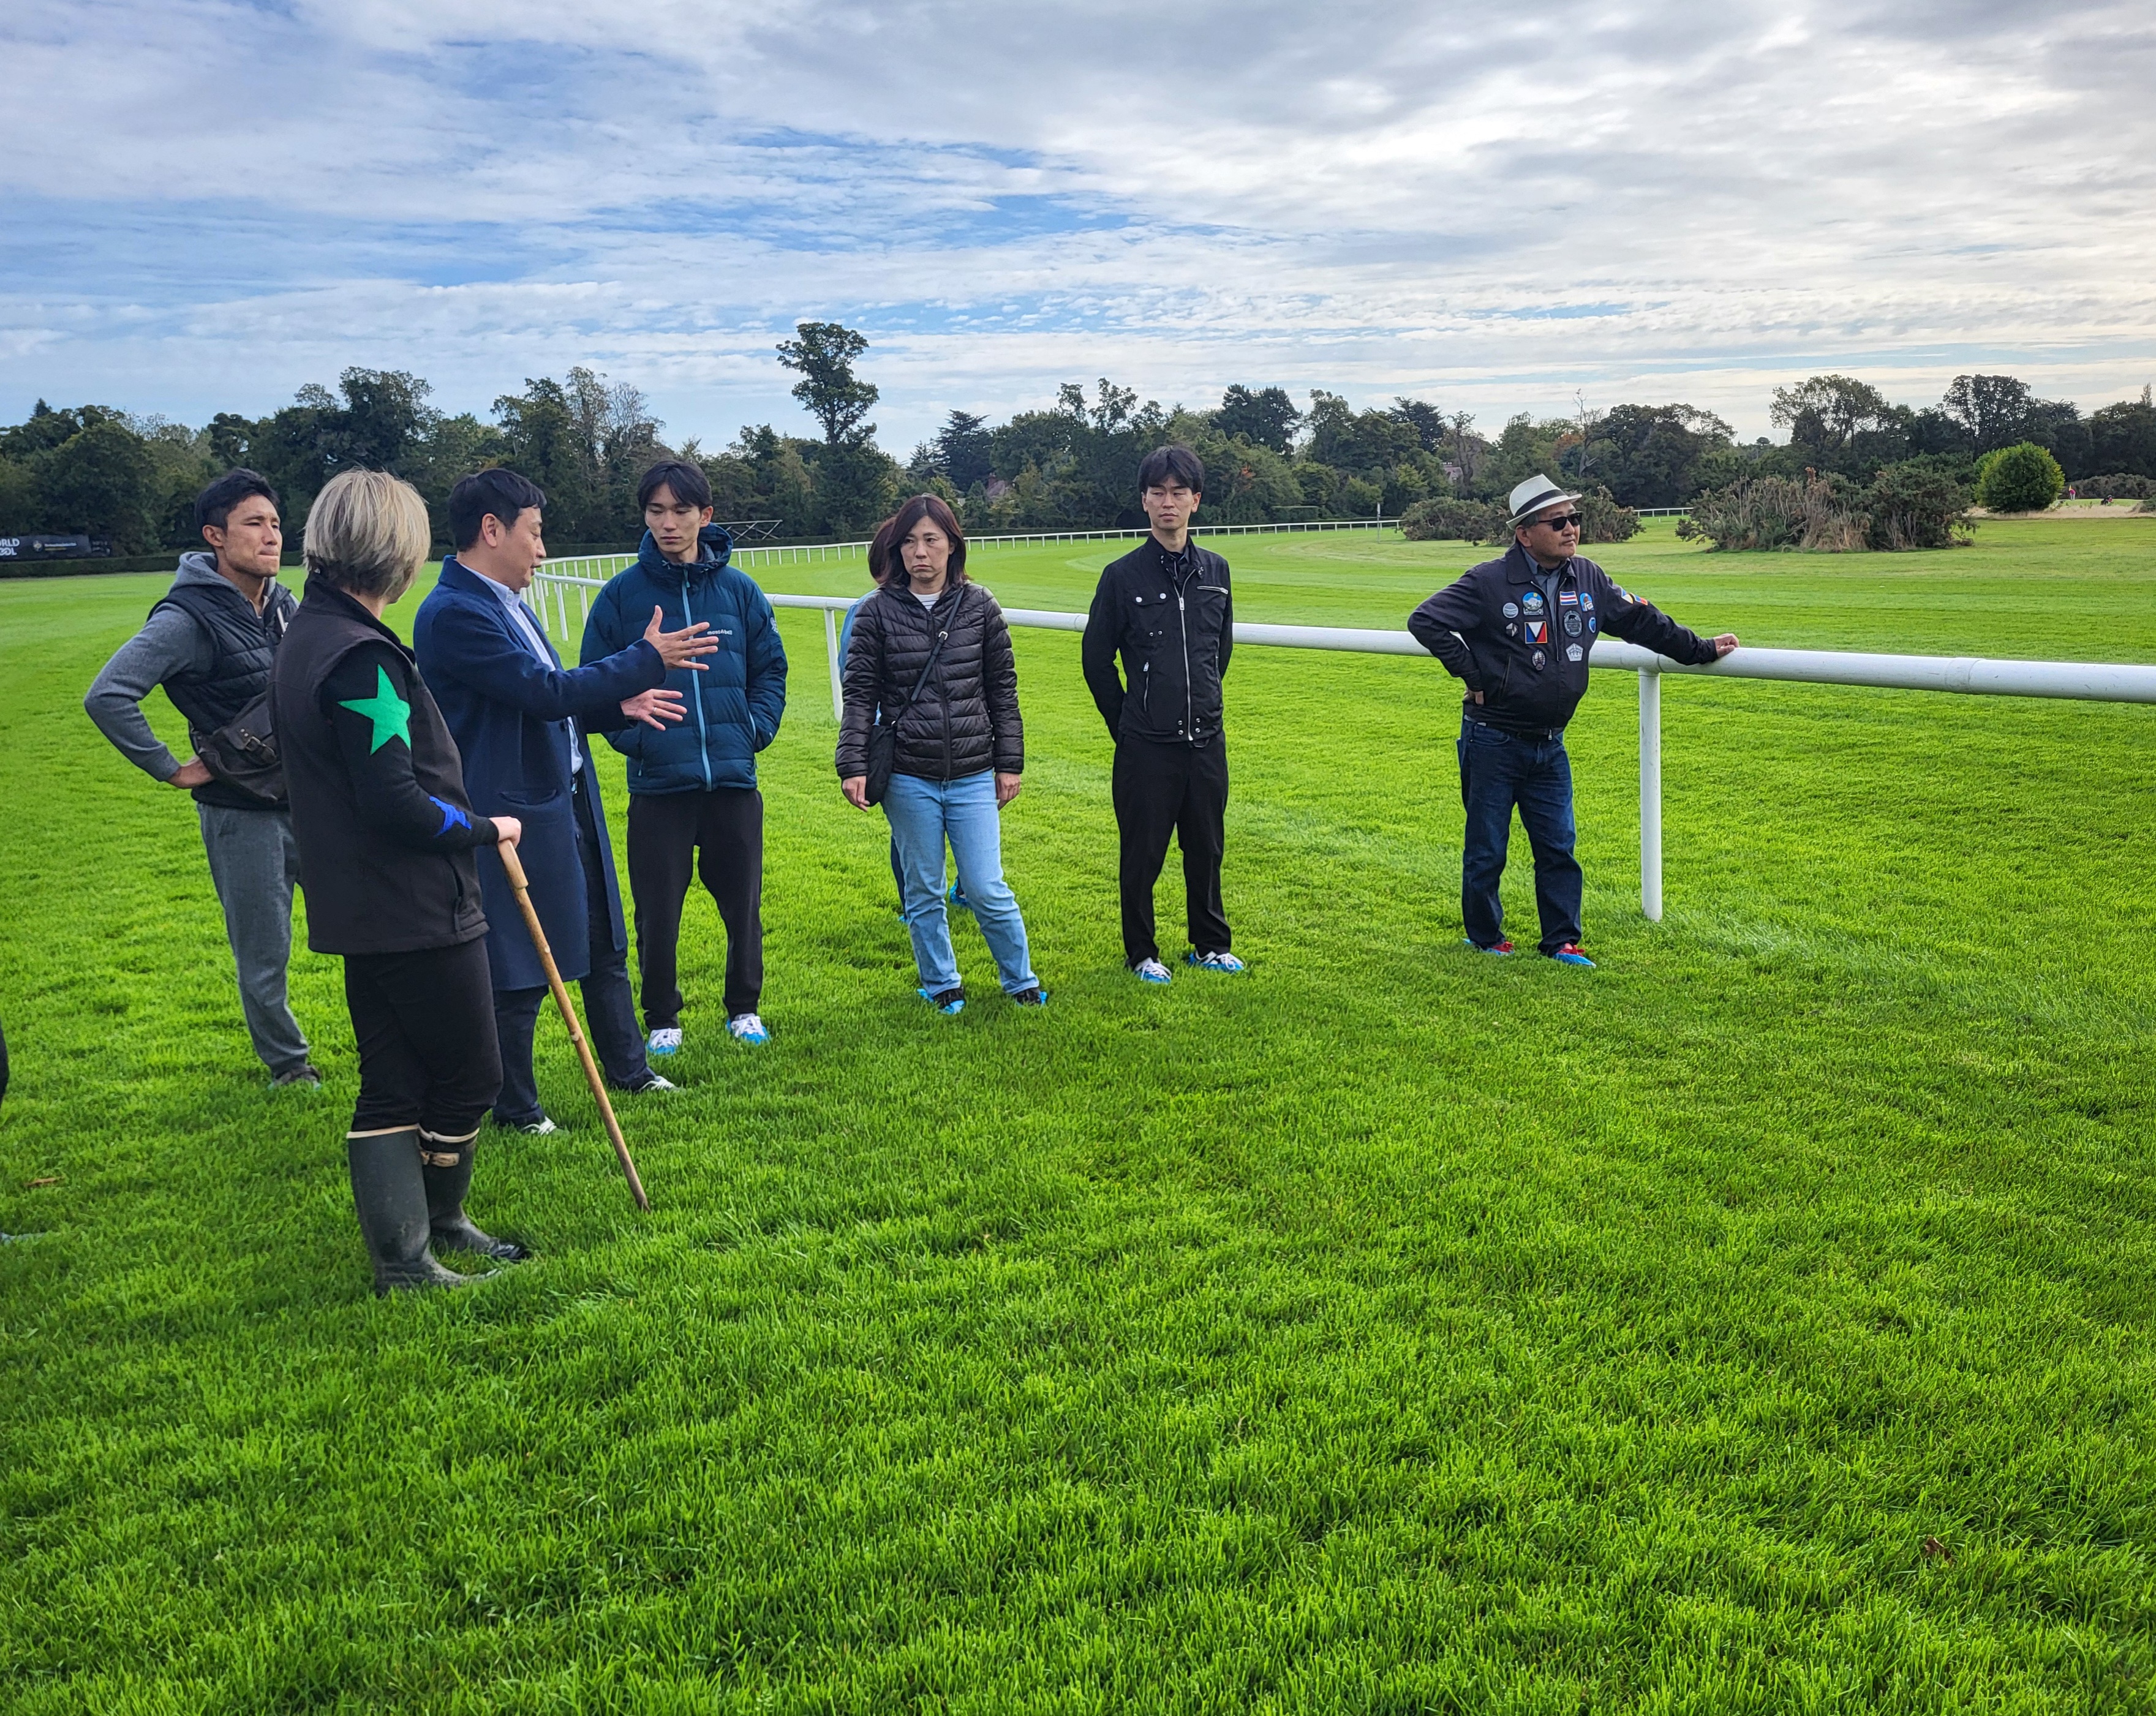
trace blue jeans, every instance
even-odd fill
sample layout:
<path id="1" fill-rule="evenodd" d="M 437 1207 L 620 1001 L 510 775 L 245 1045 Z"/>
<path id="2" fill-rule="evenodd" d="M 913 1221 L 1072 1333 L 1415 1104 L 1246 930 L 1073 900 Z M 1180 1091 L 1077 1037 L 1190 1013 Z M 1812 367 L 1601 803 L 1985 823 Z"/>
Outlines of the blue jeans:
<path id="1" fill-rule="evenodd" d="M 999 820 L 993 771 L 984 771 L 946 783 L 895 772 L 883 802 L 897 850 L 904 914 L 912 941 L 921 984 L 932 996 L 961 985 L 949 930 L 944 892 L 944 845 L 947 838 L 961 890 L 971 903 L 977 923 L 998 965 L 1004 992 L 1014 995 L 1036 986 L 1020 912 L 1001 871 Z"/>
<path id="2" fill-rule="evenodd" d="M 1512 810 L 1516 804 L 1532 849 L 1542 952 L 1552 953 L 1581 937 L 1583 873 L 1574 856 L 1575 832 L 1570 766 L 1562 736 L 1523 736 L 1466 718 L 1458 745 L 1465 820 L 1461 912 L 1468 939 L 1485 948 L 1502 940 L 1502 910 L 1499 886 L 1506 863 Z"/>

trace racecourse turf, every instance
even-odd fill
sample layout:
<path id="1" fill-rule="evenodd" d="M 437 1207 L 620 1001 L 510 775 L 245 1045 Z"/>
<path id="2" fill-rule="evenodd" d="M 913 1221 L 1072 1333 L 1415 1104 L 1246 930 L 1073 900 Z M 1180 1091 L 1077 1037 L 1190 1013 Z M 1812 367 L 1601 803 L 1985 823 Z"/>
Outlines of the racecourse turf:
<path id="1" fill-rule="evenodd" d="M 558 1027 L 542 1031 L 542 1084 L 561 1135 L 484 1137 L 472 1208 L 541 1255 L 473 1292 L 372 1298 L 339 1144 L 357 1077 L 335 960 L 297 955 L 293 991 L 328 1088 L 273 1094 L 249 1056 L 191 808 L 105 747 L 78 701 L 162 580 L 0 583 L 0 1011 L 16 1060 L 0 1151 L 0 1706 L 12 1711 L 2098 1711 L 2156 1709 L 2156 1429 L 2149 1080 L 2156 711 L 1672 677 L 1665 682 L 1667 920 L 1638 911 L 1634 679 L 1604 673 L 1573 730 L 1593 973 L 1460 948 L 1455 689 L 1433 661 L 1245 648 L 1227 681 L 1234 773 L 1225 893 L 1249 975 L 1139 986 L 1119 961 L 1107 748 L 1066 633 L 1018 637 L 1030 761 L 1004 838 L 1050 1007 L 1010 1007 L 970 923 L 957 932 L 976 999 L 954 1020 L 917 1001 L 876 817 L 840 802 L 819 622 L 787 614 L 793 701 L 766 763 L 768 1048 L 724 1038 L 716 914 L 691 899 L 680 1094 L 623 1104 L 654 1209 L 633 1210 Z M 1714 556 L 1654 530 L 1600 557 L 1690 625 L 1777 645 L 2156 662 L 2156 521 L 1986 523 L 1970 549 L 1907 556 Z M 1464 546 L 1321 535 L 1229 540 L 1241 617 L 1389 627 L 1476 555 Z M 1010 606 L 1082 607 L 1109 544 L 979 549 L 973 570 Z M 859 571 L 785 567 L 768 588 L 852 594 Z M 1507 908 L 1532 941 L 1524 839 L 1516 839 Z M 1174 858 L 1160 889 L 1164 941 L 1181 948 Z M 602 757 L 619 843 L 621 773 Z"/>

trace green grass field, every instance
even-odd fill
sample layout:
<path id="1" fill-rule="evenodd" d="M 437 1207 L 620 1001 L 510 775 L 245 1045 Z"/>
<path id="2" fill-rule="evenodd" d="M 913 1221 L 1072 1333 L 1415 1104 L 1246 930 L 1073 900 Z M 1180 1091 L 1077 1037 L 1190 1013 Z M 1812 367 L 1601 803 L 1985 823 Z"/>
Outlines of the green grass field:
<path id="1" fill-rule="evenodd" d="M 0 1705 L 12 1711 L 2156 1710 L 2156 1219 L 2148 1074 L 2156 756 L 2148 709 L 1672 679 L 1664 682 L 1668 919 L 1639 914 L 1633 679 L 1603 674 L 1573 731 L 1594 973 L 1460 948 L 1456 691 L 1434 662 L 1247 648 L 1231 673 L 1229 904 L 1250 974 L 1142 988 L 1120 966 L 1106 744 L 1066 633 L 1019 635 L 1031 760 L 1005 852 L 1053 1006 L 1012 1009 L 969 923 L 958 945 L 978 1001 L 950 1021 L 918 1002 L 875 818 L 839 800 L 819 625 L 787 615 L 794 701 L 766 764 L 768 1049 L 738 1050 L 721 1032 L 716 914 L 690 901 L 683 1092 L 624 1110 L 654 1208 L 633 1211 L 558 1027 L 542 1032 L 542 1083 L 562 1135 L 485 1139 L 472 1208 L 542 1255 L 472 1293 L 375 1301 L 352 1216 L 340 1141 L 357 1081 L 335 960 L 297 955 L 294 992 L 328 1088 L 272 1095 L 249 1054 L 191 809 L 105 748 L 78 700 L 161 580 L 0 583 L 1 1006 L 16 1067 L 0 1134 L 0 1229 L 39 1237 L 0 1248 Z M 1772 645 L 2156 661 L 2156 522 L 1987 524 L 1967 551 L 1894 557 L 1712 557 L 1676 544 L 1665 521 L 1604 562 L 1688 623 Z M 1461 546 L 1322 537 L 1230 541 L 1241 617 L 1390 627 L 1476 555 Z M 1104 545 L 981 551 L 973 570 L 1010 606 L 1083 607 Z M 772 588 L 852 594 L 860 574 L 798 568 Z M 1523 838 L 1506 891 L 1516 927 L 1533 921 Z M 1179 878 L 1169 860 L 1163 940 L 1179 944 Z"/>

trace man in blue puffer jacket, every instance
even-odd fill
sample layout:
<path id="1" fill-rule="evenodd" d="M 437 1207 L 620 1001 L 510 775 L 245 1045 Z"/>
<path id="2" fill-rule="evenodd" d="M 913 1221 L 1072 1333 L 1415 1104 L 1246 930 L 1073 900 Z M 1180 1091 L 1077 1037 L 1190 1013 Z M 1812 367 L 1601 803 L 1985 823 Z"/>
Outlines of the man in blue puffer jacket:
<path id="1" fill-rule="evenodd" d="M 688 718 L 661 731 L 641 727 L 606 735 L 628 757 L 628 853 L 648 1054 L 675 1053 L 682 1042 L 676 954 L 682 911 L 692 873 L 699 871 L 721 914 L 727 935 L 724 1001 L 732 1036 L 752 1046 L 769 1040 L 757 1011 L 762 978 L 761 899 L 763 811 L 754 757 L 776 737 L 785 704 L 787 663 L 770 602 L 751 579 L 730 566 L 731 540 L 712 521 L 711 494 L 705 474 L 691 462 L 668 460 L 654 466 L 640 481 L 638 498 L 648 528 L 636 563 L 613 578 L 593 603 L 583 638 L 581 660 L 588 664 L 613 654 L 643 636 L 654 606 L 662 609 L 666 630 L 703 621 L 721 649 L 665 681 L 687 702 Z"/>

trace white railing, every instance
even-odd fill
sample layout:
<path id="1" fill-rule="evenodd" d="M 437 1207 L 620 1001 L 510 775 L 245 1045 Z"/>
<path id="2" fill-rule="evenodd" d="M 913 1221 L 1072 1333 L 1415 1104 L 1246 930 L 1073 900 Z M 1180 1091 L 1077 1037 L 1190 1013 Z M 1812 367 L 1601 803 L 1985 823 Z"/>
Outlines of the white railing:
<path id="1" fill-rule="evenodd" d="M 1743 648 L 1705 667 L 1681 664 L 1640 647 L 1604 637 L 1595 645 L 1595 665 L 1637 672 L 1639 679 L 1641 896 L 1644 915 L 1656 922 L 1663 916 L 1660 680 L 1666 674 L 1886 689 L 2156 704 L 2156 666 Z M 1428 652 L 1406 631 L 1239 622 L 1233 627 L 1235 643 L 1422 658 Z M 549 562 L 527 592 L 527 600 L 566 641 L 575 642 L 567 617 L 572 586 L 588 612 L 589 596 L 603 581 L 561 576 Z M 834 719 L 844 709 L 838 617 L 857 597 L 770 594 L 773 607 L 819 610 L 824 613 Z M 1014 626 L 1081 633 L 1087 617 L 1082 613 L 1004 608 L 1005 621 Z"/>

